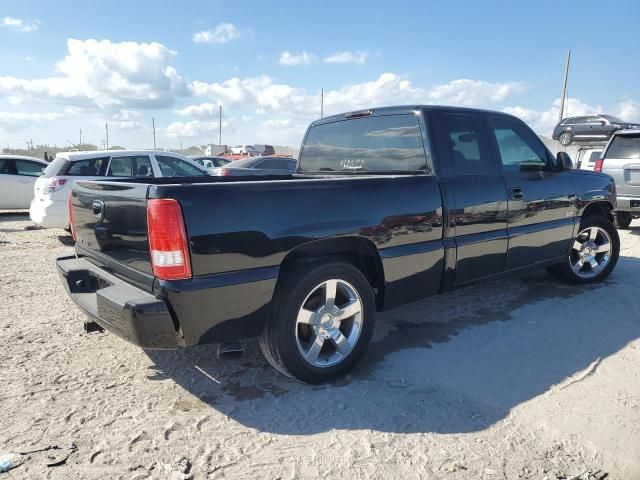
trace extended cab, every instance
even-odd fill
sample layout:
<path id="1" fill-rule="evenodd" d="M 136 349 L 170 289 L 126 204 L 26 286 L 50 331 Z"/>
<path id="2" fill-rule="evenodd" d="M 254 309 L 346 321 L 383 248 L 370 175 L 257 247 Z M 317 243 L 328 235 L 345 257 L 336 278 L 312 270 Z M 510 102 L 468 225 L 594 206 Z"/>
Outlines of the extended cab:
<path id="1" fill-rule="evenodd" d="M 302 143 L 296 174 L 277 177 L 157 178 L 88 181 L 76 182 L 69 200 L 76 256 L 57 259 L 59 274 L 72 299 L 90 316 L 89 326 L 100 326 L 144 348 L 174 348 L 258 337 L 266 359 L 280 371 L 303 382 L 316 383 L 343 376 L 361 359 L 374 330 L 375 312 L 464 285 L 510 273 L 545 267 L 555 276 L 575 284 L 595 282 L 608 276 L 617 262 L 620 244 L 611 213 L 615 203 L 615 185 L 608 175 L 572 169 L 566 153 L 554 158 L 535 134 L 520 120 L 504 113 L 451 107 L 407 106 L 366 110 L 324 118 L 311 124 Z"/>

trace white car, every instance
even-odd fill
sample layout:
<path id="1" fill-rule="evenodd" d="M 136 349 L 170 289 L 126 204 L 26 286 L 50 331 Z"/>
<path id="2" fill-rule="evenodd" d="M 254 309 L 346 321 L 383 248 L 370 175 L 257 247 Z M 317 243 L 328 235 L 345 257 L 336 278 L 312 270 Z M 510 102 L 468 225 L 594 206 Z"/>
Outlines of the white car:
<path id="1" fill-rule="evenodd" d="M 239 155 L 244 155 L 253 156 L 260 155 L 260 152 L 252 145 L 237 145 L 231 149 L 232 154 Z"/>
<path id="2" fill-rule="evenodd" d="M 35 183 L 34 194 L 29 213 L 32 221 L 45 228 L 69 228 L 68 199 L 73 183 L 78 180 L 102 179 L 106 177 L 120 178 L 127 177 L 189 177 L 210 175 L 206 169 L 190 159 L 171 152 L 115 150 L 111 151 L 71 152 L 59 153 Z"/>
<path id="3" fill-rule="evenodd" d="M 595 163 L 597 159 L 601 158 L 603 151 L 604 147 L 588 147 L 579 149 L 576 160 L 575 168 L 583 170 L 587 170 L 594 171 Z"/>
<path id="4" fill-rule="evenodd" d="M 34 185 L 37 179 L 47 167 L 48 163 L 37 158 L 12 155 L 0 155 L 0 209 L 28 209 L 34 194 Z"/>

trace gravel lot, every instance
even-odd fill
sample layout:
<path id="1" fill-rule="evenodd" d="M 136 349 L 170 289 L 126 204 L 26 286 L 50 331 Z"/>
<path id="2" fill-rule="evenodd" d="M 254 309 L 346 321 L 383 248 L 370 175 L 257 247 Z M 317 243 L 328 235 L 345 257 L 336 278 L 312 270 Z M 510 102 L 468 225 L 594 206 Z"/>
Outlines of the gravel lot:
<path id="1" fill-rule="evenodd" d="M 73 251 L 63 230 L 24 230 L 30 224 L 26 215 L 0 213 L 0 451 L 28 452 L 53 446 L 58 448 L 32 453 L 23 465 L 0 477 L 4 479 L 219 478 L 247 479 L 348 478 L 377 479 L 515 479 L 522 478 L 639 479 L 640 467 L 640 224 L 622 233 L 622 253 L 616 270 L 604 284 L 579 289 L 554 282 L 542 271 L 517 278 L 476 286 L 381 313 L 375 339 L 359 370 L 339 384 L 308 388 L 272 372 L 253 343 L 243 359 L 219 361 L 212 346 L 174 352 L 145 352 L 109 334 L 83 334 L 81 313 L 68 299 L 55 273 L 54 258 Z"/>

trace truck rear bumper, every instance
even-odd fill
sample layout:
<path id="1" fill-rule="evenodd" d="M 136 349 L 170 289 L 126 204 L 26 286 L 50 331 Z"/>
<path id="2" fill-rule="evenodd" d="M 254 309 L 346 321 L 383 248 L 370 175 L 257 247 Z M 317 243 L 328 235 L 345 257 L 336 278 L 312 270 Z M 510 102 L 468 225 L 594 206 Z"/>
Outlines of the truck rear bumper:
<path id="1" fill-rule="evenodd" d="M 184 345 L 182 338 L 178 333 L 166 302 L 157 298 L 151 294 L 127 283 L 86 260 L 87 259 L 72 257 L 60 257 L 56 262 L 58 271 L 64 286 L 72 300 L 94 321 L 105 329 L 142 348 L 155 349 L 174 349 Z"/>

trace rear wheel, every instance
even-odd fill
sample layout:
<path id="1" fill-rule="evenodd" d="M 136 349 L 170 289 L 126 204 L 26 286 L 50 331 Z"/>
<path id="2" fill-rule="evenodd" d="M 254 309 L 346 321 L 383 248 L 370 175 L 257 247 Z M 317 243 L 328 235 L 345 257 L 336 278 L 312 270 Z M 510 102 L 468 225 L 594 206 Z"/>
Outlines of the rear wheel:
<path id="1" fill-rule="evenodd" d="M 632 221 L 632 215 L 627 212 L 614 212 L 614 223 L 617 229 L 628 229 Z"/>
<path id="2" fill-rule="evenodd" d="M 620 243 L 617 231 L 612 223 L 604 217 L 592 217 L 584 219 L 581 223 L 579 233 L 572 242 L 570 254 L 565 262 L 548 268 L 549 272 L 554 276 L 566 282 L 576 284 L 583 284 L 601 281 L 609 275 L 615 266 L 619 257 Z"/>
<path id="3" fill-rule="evenodd" d="M 280 372 L 302 382 L 316 384 L 342 377 L 354 367 L 363 355 L 372 336 L 375 319 L 375 302 L 372 288 L 363 273 L 351 264 L 339 262 L 329 262 L 315 265 L 299 265 L 289 272 L 275 294 L 273 304 L 273 313 L 260 340 L 261 349 L 269 363 Z"/>
<path id="4" fill-rule="evenodd" d="M 566 146 L 570 145 L 572 143 L 573 137 L 571 133 L 569 132 L 564 132 L 560 134 L 558 139 L 561 145 Z"/>

